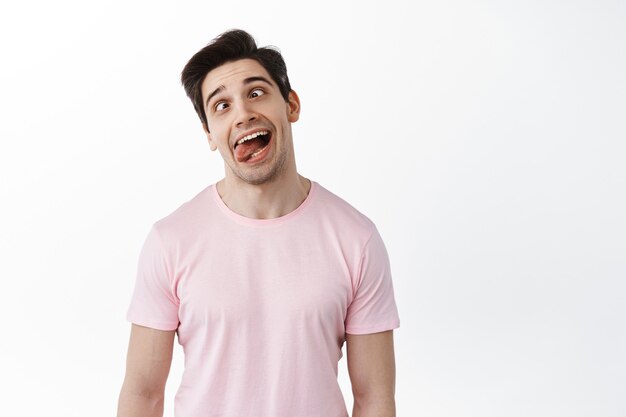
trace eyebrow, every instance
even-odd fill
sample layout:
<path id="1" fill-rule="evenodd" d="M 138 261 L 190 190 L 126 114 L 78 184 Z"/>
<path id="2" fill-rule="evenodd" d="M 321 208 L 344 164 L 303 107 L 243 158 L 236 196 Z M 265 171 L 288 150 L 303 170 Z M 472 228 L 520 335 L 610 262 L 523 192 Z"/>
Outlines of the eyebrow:
<path id="1" fill-rule="evenodd" d="M 266 78 L 262 76 L 253 76 L 251 77 L 245 78 L 243 81 L 243 85 L 246 85 L 254 82 L 261 81 L 273 86 L 273 83 Z M 207 107 L 211 99 L 218 94 L 221 93 L 226 90 L 225 85 L 221 85 L 213 91 L 208 97 L 205 103 L 205 107 Z"/>

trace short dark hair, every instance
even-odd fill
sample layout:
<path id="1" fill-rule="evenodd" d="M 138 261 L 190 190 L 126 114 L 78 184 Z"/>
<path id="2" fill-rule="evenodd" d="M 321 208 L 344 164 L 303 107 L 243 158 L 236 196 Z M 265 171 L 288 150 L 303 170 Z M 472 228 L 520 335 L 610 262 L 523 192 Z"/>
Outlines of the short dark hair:
<path id="1" fill-rule="evenodd" d="M 287 73 L 286 63 L 277 47 L 269 46 L 258 48 L 254 39 L 249 33 L 239 29 L 234 29 L 222 33 L 194 55 L 185 66 L 181 74 L 181 80 L 187 95 L 191 100 L 198 115 L 203 123 L 209 128 L 203 104 L 201 86 L 207 74 L 212 70 L 226 63 L 242 59 L 253 59 L 263 66 L 277 85 L 286 103 L 291 88 Z"/>

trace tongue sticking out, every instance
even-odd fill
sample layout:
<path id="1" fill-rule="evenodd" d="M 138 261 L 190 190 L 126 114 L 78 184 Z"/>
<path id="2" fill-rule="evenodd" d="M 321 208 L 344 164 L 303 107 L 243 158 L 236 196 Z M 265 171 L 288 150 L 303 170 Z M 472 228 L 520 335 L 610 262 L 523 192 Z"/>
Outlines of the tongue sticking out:
<path id="1" fill-rule="evenodd" d="M 263 135 L 247 141 L 239 145 L 235 149 L 235 157 L 238 162 L 243 162 L 249 159 L 250 155 L 257 151 L 261 149 L 268 144 L 269 140 L 269 135 Z"/>

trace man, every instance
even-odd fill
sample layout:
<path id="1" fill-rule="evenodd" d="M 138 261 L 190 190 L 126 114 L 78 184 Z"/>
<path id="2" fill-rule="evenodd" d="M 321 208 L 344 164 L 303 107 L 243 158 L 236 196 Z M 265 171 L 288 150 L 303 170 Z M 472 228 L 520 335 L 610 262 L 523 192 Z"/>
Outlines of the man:
<path id="1" fill-rule="evenodd" d="M 175 332 L 185 351 L 185 371 L 175 399 L 176 417 L 344 417 L 348 415 L 336 375 L 344 340 L 354 400 L 353 417 L 395 417 L 395 366 L 392 330 L 399 327 L 387 252 L 377 229 L 369 219 L 321 185 L 297 174 L 291 126 L 299 118 L 300 98 L 290 87 L 285 64 L 278 50 L 257 47 L 252 36 L 236 29 L 222 34 L 192 57 L 182 72 L 182 82 L 200 118 L 211 149 L 219 151 L 224 161 L 225 178 L 207 187 L 168 216 L 154 223 L 145 241 L 139 258 L 136 284 L 127 317 L 132 323 L 126 373 L 119 400 L 118 417 L 163 416 L 164 388 L 170 368 Z"/>

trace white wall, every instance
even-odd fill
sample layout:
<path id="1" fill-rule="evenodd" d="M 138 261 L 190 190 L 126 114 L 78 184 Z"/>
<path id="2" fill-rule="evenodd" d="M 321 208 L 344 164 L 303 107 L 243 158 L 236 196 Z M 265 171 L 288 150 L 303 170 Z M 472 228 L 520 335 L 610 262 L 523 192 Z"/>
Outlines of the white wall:
<path id="1" fill-rule="evenodd" d="M 626 217 L 626 3 L 619 1 L 530 1 L 339 2 L 249 1 L 209 2 L 25 2 L 0 9 L 1 64 L 0 69 L 0 252 L 3 296 L 0 311 L 5 323 L 0 348 L 2 395 L 0 414 L 15 416 L 113 416 L 123 376 L 129 326 L 125 319 L 139 251 L 149 227 L 224 173 L 220 155 L 211 152 L 179 80 L 180 71 L 192 54 L 224 30 L 235 27 L 249 30 L 261 45 L 274 44 L 284 53 L 292 84 L 302 100 L 302 118 L 294 127 L 299 171 L 347 200 L 377 223 L 390 255 L 402 327 L 395 331 L 398 416 L 619 417 L 626 415 Z M 178 344 L 166 401 L 166 416 L 172 416 L 172 399 L 181 374 L 182 355 Z M 340 380 L 351 408 L 349 383 L 343 358 Z"/>

